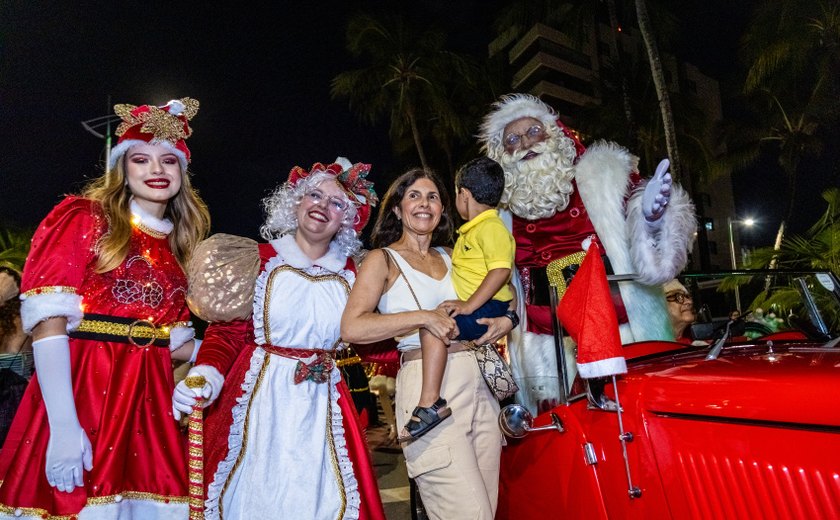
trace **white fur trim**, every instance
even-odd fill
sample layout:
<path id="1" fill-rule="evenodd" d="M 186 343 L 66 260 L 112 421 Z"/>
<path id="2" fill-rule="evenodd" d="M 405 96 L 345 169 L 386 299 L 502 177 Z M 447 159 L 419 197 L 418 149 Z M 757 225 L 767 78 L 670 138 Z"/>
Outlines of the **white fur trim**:
<path id="1" fill-rule="evenodd" d="M 167 108 L 168 113 L 175 116 L 182 114 L 185 108 L 184 104 L 179 100 L 170 100 L 165 106 L 164 108 Z"/>
<path id="2" fill-rule="evenodd" d="M 599 141 L 590 147 L 582 156 L 576 168 L 575 178 L 581 198 L 595 230 L 608 255 L 615 274 L 629 274 L 634 272 L 629 253 L 630 244 L 624 210 L 624 202 L 629 193 L 629 174 L 636 169 L 638 159 L 625 149 L 614 143 Z"/>
<path id="3" fill-rule="evenodd" d="M 674 341 L 673 329 L 670 322 L 665 299 L 660 285 L 650 286 L 635 282 L 619 282 L 620 293 L 627 313 L 630 331 L 622 330 L 622 344 L 634 342 L 651 340 Z"/>
<path id="4" fill-rule="evenodd" d="M 130 201 L 130 210 L 133 216 L 137 217 L 143 225 L 155 231 L 168 235 L 174 229 L 174 225 L 168 218 L 160 219 L 148 213 L 141 208 L 132 197 Z"/>
<path id="5" fill-rule="evenodd" d="M 109 162 L 107 166 L 109 171 L 113 170 L 118 162 L 131 146 L 138 144 L 157 144 L 165 146 L 178 157 L 182 172 L 186 172 L 188 164 L 186 156 L 182 151 L 176 148 L 173 144 L 166 140 L 155 140 L 147 141 L 136 139 L 127 139 L 121 141 L 110 150 Z"/>
<path id="6" fill-rule="evenodd" d="M 67 325 L 66 329 L 68 333 L 78 328 L 83 315 L 82 306 L 82 298 L 79 294 L 58 292 L 56 293 L 49 293 L 35 294 L 23 297 L 20 311 L 23 331 L 29 334 L 42 321 L 55 317 L 63 317 L 67 319 Z"/>
<path id="7" fill-rule="evenodd" d="M 579 193 L 595 230 L 606 251 L 615 274 L 635 274 L 641 278 L 636 282 L 620 282 L 619 287 L 627 312 L 631 330 L 622 335 L 622 343 L 645 340 L 674 340 L 659 282 L 649 276 L 650 271 L 657 272 L 660 268 L 661 260 L 631 255 L 631 250 L 637 249 L 651 239 L 644 228 L 633 224 L 636 220 L 633 198 L 628 204 L 627 216 L 624 209 L 629 190 L 629 174 L 637 169 L 638 159 L 623 148 L 613 143 L 600 141 L 589 147 L 576 167 L 576 177 Z M 658 256 L 675 254 L 661 248 L 655 251 Z M 682 190 L 673 185 L 672 194 Z M 641 215 L 640 196 L 637 211 Z"/>
<path id="8" fill-rule="evenodd" d="M 345 267 L 347 260 L 346 256 L 342 255 L 340 249 L 335 241 L 330 242 L 329 248 L 326 254 L 317 260 L 313 260 L 303 253 L 295 240 L 294 235 L 285 235 L 277 239 L 270 241 L 271 245 L 286 262 L 293 267 L 301 269 L 305 269 L 317 265 L 330 271 L 336 273 Z"/>
<path id="9" fill-rule="evenodd" d="M 587 378 L 601 377 L 619 374 L 623 374 L 627 372 L 627 367 L 625 357 L 615 357 L 587 363 L 578 363 L 578 370 L 582 378 Z"/>
<path id="10" fill-rule="evenodd" d="M 339 165 L 342 167 L 342 171 L 346 171 L 350 169 L 353 165 L 347 158 L 338 156 L 334 162 L 334 163 Z"/>
<path id="11" fill-rule="evenodd" d="M 641 283 L 649 285 L 662 284 L 674 278 L 686 266 L 688 252 L 692 244 L 697 225 L 694 207 L 685 190 L 672 183 L 670 200 L 663 214 L 660 218 L 661 224 L 656 229 L 649 226 L 643 214 L 642 203 L 644 188 L 648 183 L 644 182 L 634 192 L 628 203 L 628 221 L 633 239 L 630 244 L 630 251 Z"/>
<path id="12" fill-rule="evenodd" d="M 553 109 L 538 98 L 529 94 L 516 93 L 504 95 L 492 105 L 491 111 L 485 117 L 479 129 L 478 139 L 483 152 L 493 159 L 498 161 L 503 149 L 503 134 L 505 126 L 518 119 L 525 117 L 532 117 L 542 122 L 545 127 L 556 125 L 557 116 Z"/>
<path id="13" fill-rule="evenodd" d="M 170 342 L 169 349 L 171 353 L 176 350 L 195 337 L 195 329 L 191 326 L 178 326 L 170 329 Z"/>
<path id="14" fill-rule="evenodd" d="M 195 364 L 196 360 L 202 344 L 203 340 L 199 338 L 194 338 L 194 347 L 190 357 L 187 363 Z"/>

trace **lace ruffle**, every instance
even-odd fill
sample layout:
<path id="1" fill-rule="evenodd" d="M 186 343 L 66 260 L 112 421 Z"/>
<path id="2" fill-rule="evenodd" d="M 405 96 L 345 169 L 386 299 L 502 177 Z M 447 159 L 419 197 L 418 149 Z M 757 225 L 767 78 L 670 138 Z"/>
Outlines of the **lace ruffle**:
<path id="1" fill-rule="evenodd" d="M 249 403 L 267 353 L 261 348 L 257 347 L 252 354 L 250 365 L 244 377 L 241 387 L 243 393 L 238 397 L 235 405 L 232 410 L 232 422 L 228 439 L 228 450 L 227 455 L 219 464 L 212 482 L 208 485 L 207 494 L 207 499 L 205 503 L 205 518 L 210 520 L 219 518 L 219 499 L 226 481 L 241 451 L 243 442 L 244 428 Z"/>
<path id="2" fill-rule="evenodd" d="M 268 281 L 271 272 L 276 268 L 286 264 L 279 255 L 270 259 L 266 264 L 263 271 L 259 275 L 256 280 L 252 307 L 255 341 L 258 345 L 271 344 L 270 339 L 265 337 L 265 326 L 263 312 L 264 307 L 268 302 L 265 301 Z"/>
<path id="3" fill-rule="evenodd" d="M 330 384 L 331 410 L 332 414 L 332 431 L 334 446 L 343 483 L 347 502 L 343 518 L 349 520 L 358 519 L 360 514 L 360 496 L 358 482 L 355 475 L 353 465 L 347 449 L 341 409 L 338 403 L 339 395 L 337 387 L 341 377 L 338 368 L 333 368 Z M 351 401 L 348 406 L 355 406 Z"/>

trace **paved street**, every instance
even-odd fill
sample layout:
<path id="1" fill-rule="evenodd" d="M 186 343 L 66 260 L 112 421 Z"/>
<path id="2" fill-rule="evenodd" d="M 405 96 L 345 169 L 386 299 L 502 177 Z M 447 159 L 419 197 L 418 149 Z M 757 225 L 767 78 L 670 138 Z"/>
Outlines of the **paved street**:
<path id="1" fill-rule="evenodd" d="M 389 443 L 387 438 L 388 428 L 384 425 L 370 427 L 367 432 L 367 438 L 372 451 L 372 459 L 378 482 L 386 516 L 388 520 L 406 520 L 410 519 L 409 485 L 403 455 L 397 443 Z"/>

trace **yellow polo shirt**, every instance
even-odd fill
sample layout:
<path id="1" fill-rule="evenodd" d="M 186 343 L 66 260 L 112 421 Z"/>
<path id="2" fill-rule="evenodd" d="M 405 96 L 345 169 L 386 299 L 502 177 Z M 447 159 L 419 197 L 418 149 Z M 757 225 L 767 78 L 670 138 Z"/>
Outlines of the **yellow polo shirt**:
<path id="1" fill-rule="evenodd" d="M 458 229 L 458 237 L 453 250 L 452 261 L 453 266 L 452 281 L 459 299 L 466 300 L 474 293 L 490 270 L 500 268 L 512 269 L 515 251 L 515 240 L 500 218 L 496 209 L 490 209 L 481 213 Z M 509 287 L 506 283 L 492 298 L 501 301 L 510 301 L 513 297 Z"/>

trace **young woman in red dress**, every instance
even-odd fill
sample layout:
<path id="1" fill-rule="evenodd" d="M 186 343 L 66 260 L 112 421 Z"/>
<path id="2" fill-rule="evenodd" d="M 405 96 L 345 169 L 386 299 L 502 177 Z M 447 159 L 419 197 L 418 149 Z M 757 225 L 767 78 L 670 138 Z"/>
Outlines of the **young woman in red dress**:
<path id="1" fill-rule="evenodd" d="M 104 175 L 92 181 L 79 196 L 68 196 L 52 210 L 36 230 L 23 275 L 21 316 L 24 330 L 32 334 L 36 370 L 0 454 L 0 518 L 187 518 L 188 494 L 185 438 L 171 412 L 171 396 L 174 386 L 171 363 L 173 357 L 188 359 L 195 348 L 186 300 L 187 281 L 183 269 L 193 248 L 209 231 L 209 213 L 191 186 L 187 168 L 191 154 L 184 141 L 192 133 L 188 123 L 198 110 L 198 102 L 185 97 L 163 107 L 118 105 L 114 109 L 123 121 L 116 133 L 120 136 Z"/>

